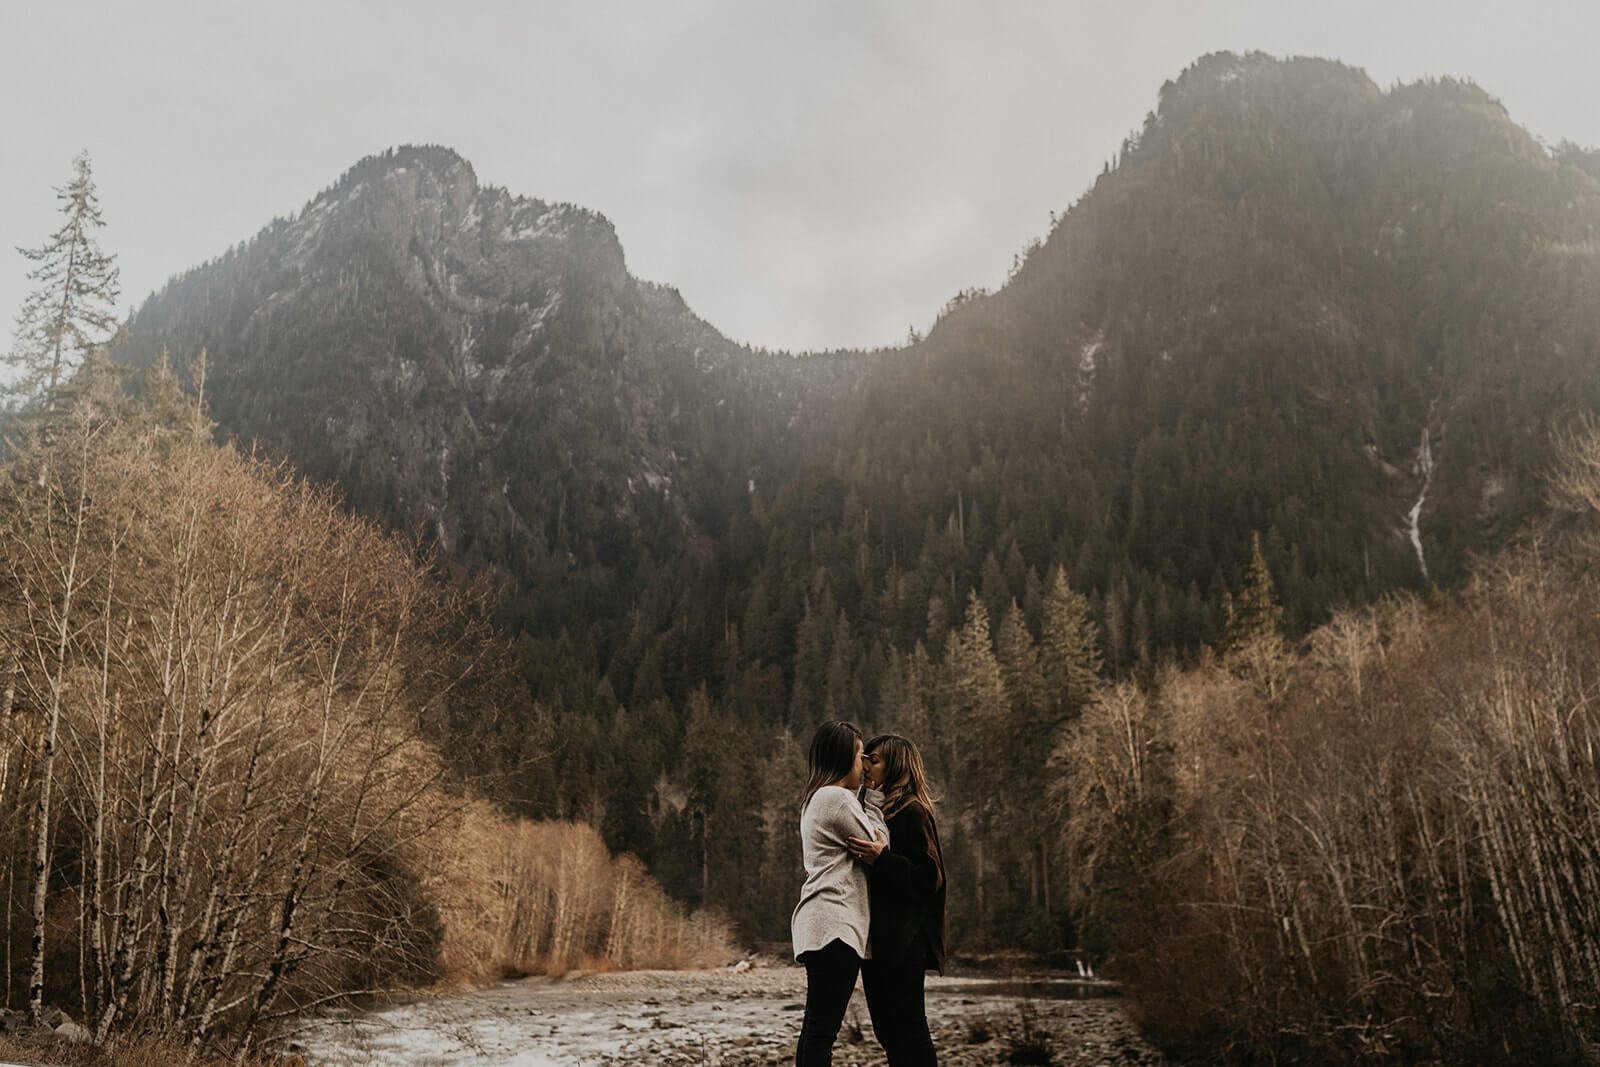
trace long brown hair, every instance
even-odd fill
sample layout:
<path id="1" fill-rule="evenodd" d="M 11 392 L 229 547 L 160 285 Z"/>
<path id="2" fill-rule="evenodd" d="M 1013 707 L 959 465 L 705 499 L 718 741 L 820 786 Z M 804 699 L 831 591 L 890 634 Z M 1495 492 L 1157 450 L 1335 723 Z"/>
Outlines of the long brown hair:
<path id="1" fill-rule="evenodd" d="M 835 784 L 847 777 L 854 768 L 857 745 L 863 740 L 860 728 L 850 721 L 830 720 L 819 726 L 812 738 L 808 753 L 809 775 L 801 805 L 802 812 L 816 792 L 822 787 Z"/>
<path id="2" fill-rule="evenodd" d="M 886 817 L 891 817 L 910 803 L 918 803 L 926 810 L 930 818 L 935 817 L 935 801 L 928 784 L 924 763 L 916 745 L 905 737 L 895 734 L 879 734 L 865 742 L 864 752 L 868 754 L 877 753 L 883 762 L 882 790 L 884 794 L 883 812 Z"/>

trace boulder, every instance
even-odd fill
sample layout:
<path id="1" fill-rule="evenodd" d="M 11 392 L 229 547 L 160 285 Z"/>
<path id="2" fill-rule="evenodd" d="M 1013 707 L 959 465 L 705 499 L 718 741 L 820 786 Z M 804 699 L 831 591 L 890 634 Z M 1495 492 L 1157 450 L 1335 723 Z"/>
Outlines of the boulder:
<path id="1" fill-rule="evenodd" d="M 93 1041 L 93 1034 L 85 1027 L 69 1018 L 53 1027 L 55 1034 L 60 1038 L 72 1043 L 89 1043 Z"/>

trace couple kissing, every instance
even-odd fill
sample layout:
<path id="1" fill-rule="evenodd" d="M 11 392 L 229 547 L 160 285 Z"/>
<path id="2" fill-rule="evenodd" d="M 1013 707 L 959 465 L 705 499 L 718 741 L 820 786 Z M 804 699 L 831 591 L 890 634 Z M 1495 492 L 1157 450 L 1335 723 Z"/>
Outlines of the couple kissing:
<path id="1" fill-rule="evenodd" d="M 927 1067 L 937 1062 L 926 1018 L 924 984 L 927 969 L 943 971 L 945 963 L 945 874 L 933 802 L 920 752 L 912 741 L 891 733 L 864 739 L 856 724 L 835 720 L 818 727 L 808 751 L 809 775 L 799 817 L 805 878 L 791 922 L 794 954 L 807 970 L 807 995 L 795 1060 L 797 1067 L 831 1064 L 833 1047 L 859 972 L 874 1032 L 892 1067 Z"/>

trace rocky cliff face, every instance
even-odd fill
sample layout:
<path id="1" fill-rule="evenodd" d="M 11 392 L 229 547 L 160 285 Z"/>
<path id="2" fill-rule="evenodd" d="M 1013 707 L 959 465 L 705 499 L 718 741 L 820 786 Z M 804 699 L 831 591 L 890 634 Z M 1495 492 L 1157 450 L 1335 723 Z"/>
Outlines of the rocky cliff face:
<path id="1" fill-rule="evenodd" d="M 209 359 L 208 399 L 224 430 L 290 459 L 313 477 L 337 480 L 353 506 L 433 540 L 454 562 L 502 569 L 519 579 L 587 574 L 591 593 L 616 599 L 644 557 L 669 557 L 751 487 L 772 480 L 786 461 L 785 435 L 838 361 L 801 361 L 751 352 L 732 344 L 690 311 L 675 290 L 633 279 L 612 224 L 591 210 L 520 197 L 479 183 L 470 165 L 447 148 L 409 147 L 364 160 L 289 220 L 278 220 L 247 244 L 169 284 L 140 310 L 122 360 L 144 364 L 164 345 L 179 362 L 205 348 Z M 743 447 L 734 454 L 719 445 L 735 422 Z"/>

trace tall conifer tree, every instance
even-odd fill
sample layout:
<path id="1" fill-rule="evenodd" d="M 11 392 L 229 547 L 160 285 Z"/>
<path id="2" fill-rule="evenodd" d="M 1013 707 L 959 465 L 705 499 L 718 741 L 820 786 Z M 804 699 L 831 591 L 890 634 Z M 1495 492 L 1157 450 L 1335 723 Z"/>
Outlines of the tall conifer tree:
<path id="1" fill-rule="evenodd" d="M 986 880 L 988 875 L 985 845 L 991 829 L 1002 812 L 1006 767 L 1001 758 L 1003 733 L 1008 721 L 1009 700 L 1002 670 L 993 647 L 988 613 L 977 591 L 969 591 L 964 625 L 952 637 L 946 654 L 954 731 L 958 748 L 955 763 L 959 777 L 957 794 L 976 818 L 970 841 L 974 850 L 971 889 L 976 907 L 979 942 L 987 941 Z"/>
<path id="2" fill-rule="evenodd" d="M 1093 699 L 1099 685 L 1103 662 L 1088 600 L 1068 585 L 1064 568 L 1058 566 L 1054 571 L 1044 601 L 1040 656 L 1046 683 L 1063 717 L 1073 715 Z"/>
<path id="3" fill-rule="evenodd" d="M 1019 606 L 1012 599 L 1003 616 L 997 637 L 997 653 L 1013 713 L 1013 725 L 1025 745 L 1046 743 L 1040 751 L 1048 751 L 1048 737 L 1037 736 L 1041 728 L 1050 729 L 1044 714 L 1047 704 L 1046 689 L 1037 649 Z"/>
<path id="4" fill-rule="evenodd" d="M 1271 575 L 1262 553 L 1259 533 L 1252 534 L 1251 560 L 1247 568 L 1245 584 L 1238 598 L 1231 602 L 1231 610 L 1227 614 L 1226 647 L 1231 650 L 1240 648 L 1262 638 L 1281 639 L 1282 611 Z"/>
<path id="5" fill-rule="evenodd" d="M 1225 641 L 1226 659 L 1234 672 L 1250 681 L 1267 699 L 1274 699 L 1282 692 L 1287 680 L 1288 648 L 1282 633 L 1282 610 L 1269 569 L 1262 554 L 1259 535 L 1253 535 L 1251 561 L 1247 568 L 1245 584 L 1229 613 Z"/>
<path id="6" fill-rule="evenodd" d="M 5 358 L 10 367 L 7 391 L 26 400 L 42 395 L 51 403 L 60 383 L 89 350 L 108 341 L 116 323 L 115 305 L 119 295 L 119 271 L 114 256 L 101 252 L 96 232 L 104 226 L 87 153 L 75 157 L 73 178 L 56 192 L 64 222 L 39 248 L 19 250 L 34 266 L 27 276 L 37 287 L 27 296 L 18 317 L 13 351 Z"/>

